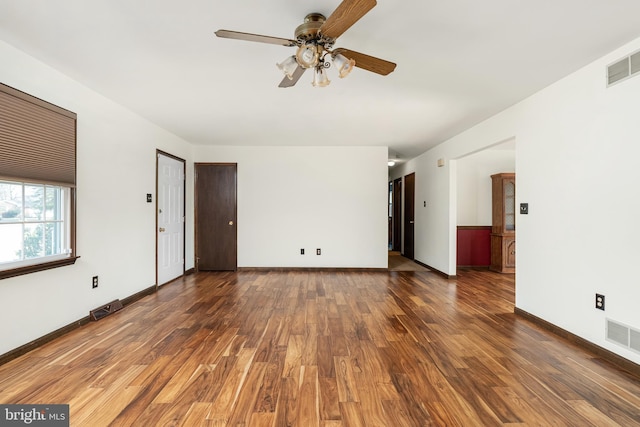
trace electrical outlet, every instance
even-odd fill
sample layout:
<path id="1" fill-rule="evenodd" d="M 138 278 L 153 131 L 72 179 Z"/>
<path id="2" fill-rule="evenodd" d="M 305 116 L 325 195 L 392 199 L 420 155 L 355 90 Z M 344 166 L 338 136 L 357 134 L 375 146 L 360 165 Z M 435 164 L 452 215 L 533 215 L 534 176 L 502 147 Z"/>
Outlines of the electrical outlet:
<path id="1" fill-rule="evenodd" d="M 595 303 L 595 308 L 604 311 L 605 309 L 605 296 L 601 294 L 596 294 Z"/>
<path id="2" fill-rule="evenodd" d="M 316 253 L 317 255 L 321 255 L 321 250 L 319 247 L 317 250 L 316 248 Z"/>
<path id="3" fill-rule="evenodd" d="M 98 276 L 93 276 L 92 281 L 92 288 L 97 288 L 98 286 Z"/>
<path id="4" fill-rule="evenodd" d="M 305 254 L 305 249 L 303 248 L 300 249 L 300 254 L 303 255 Z"/>

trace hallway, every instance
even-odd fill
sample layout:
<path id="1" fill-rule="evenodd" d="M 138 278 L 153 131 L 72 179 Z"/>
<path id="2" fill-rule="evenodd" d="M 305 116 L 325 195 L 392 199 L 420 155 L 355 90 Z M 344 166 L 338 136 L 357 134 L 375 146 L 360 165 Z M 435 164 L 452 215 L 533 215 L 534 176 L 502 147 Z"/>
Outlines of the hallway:
<path id="1" fill-rule="evenodd" d="M 391 271 L 431 271 L 423 266 L 403 256 L 397 251 L 389 251 L 388 264 L 388 270 Z"/>

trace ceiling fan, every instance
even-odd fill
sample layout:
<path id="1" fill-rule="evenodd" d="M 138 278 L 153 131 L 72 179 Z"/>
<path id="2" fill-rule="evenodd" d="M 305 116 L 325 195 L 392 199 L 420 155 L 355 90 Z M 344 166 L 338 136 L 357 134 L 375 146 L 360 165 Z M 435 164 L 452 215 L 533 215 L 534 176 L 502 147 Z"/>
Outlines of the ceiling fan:
<path id="1" fill-rule="evenodd" d="M 356 67 L 382 75 L 387 75 L 395 70 L 396 64 L 391 62 L 344 48 L 333 48 L 336 39 L 373 8 L 377 4 L 376 0 L 343 0 L 328 18 L 319 13 L 311 13 L 306 16 L 303 23 L 295 29 L 295 39 L 288 39 L 220 29 L 214 33 L 219 37 L 272 44 L 290 47 L 297 47 L 296 53 L 277 65 L 283 72 L 285 76 L 279 86 L 284 88 L 294 86 L 307 69 L 314 69 L 313 86 L 320 87 L 326 86 L 330 83 L 325 70 L 331 66 L 330 58 L 336 68 L 341 78 L 347 75 Z"/>

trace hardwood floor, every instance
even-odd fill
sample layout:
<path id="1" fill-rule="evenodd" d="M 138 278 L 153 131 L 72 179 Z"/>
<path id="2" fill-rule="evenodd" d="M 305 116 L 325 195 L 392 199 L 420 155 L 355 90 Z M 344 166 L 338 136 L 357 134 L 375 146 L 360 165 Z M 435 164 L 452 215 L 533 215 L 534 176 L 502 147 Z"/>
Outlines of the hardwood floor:
<path id="1" fill-rule="evenodd" d="M 640 426 L 640 380 L 513 314 L 514 289 L 513 276 L 484 271 L 462 270 L 454 281 L 429 272 L 282 272 L 200 273 L 179 279 L 109 317 L 85 326 L 0 367 L 0 403 L 70 403 L 71 426 L 327 426 L 489 426 L 512 425 L 547 426 Z"/>

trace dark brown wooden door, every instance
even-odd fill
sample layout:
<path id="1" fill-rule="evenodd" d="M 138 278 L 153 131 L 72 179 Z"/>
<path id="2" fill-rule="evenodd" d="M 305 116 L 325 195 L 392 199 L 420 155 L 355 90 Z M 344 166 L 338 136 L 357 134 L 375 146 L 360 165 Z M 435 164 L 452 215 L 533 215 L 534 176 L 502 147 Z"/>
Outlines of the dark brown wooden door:
<path id="1" fill-rule="evenodd" d="M 402 207 L 401 203 L 402 199 L 402 180 L 403 179 L 399 178 L 393 181 L 393 242 L 392 251 L 401 251 L 401 247 L 402 223 L 401 224 Z"/>
<path id="2" fill-rule="evenodd" d="M 201 164 L 195 163 L 195 229 L 196 251 L 196 270 L 237 270 L 237 235 L 236 212 L 237 164 Z"/>
<path id="3" fill-rule="evenodd" d="M 404 246 L 403 255 L 412 260 L 414 259 L 414 225 L 415 187 L 415 172 L 404 177 L 405 186 L 404 191 L 405 202 L 404 205 Z"/>

